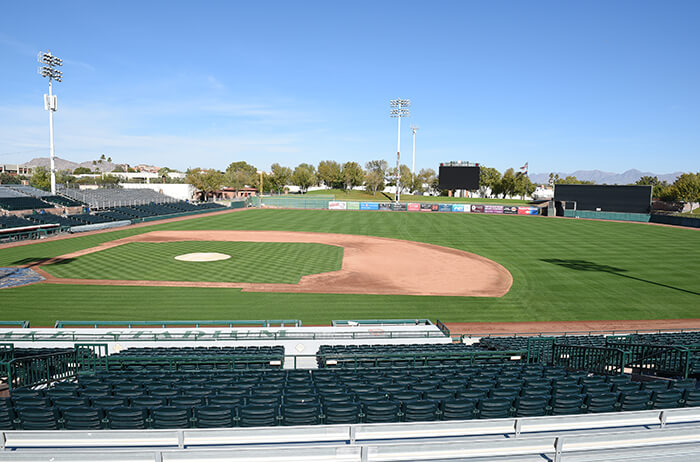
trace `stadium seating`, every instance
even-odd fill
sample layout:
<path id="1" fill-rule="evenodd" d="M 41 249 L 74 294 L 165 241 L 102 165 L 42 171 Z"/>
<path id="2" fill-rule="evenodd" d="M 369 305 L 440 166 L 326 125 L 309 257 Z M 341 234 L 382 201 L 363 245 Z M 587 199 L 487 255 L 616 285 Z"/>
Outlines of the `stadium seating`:
<path id="1" fill-rule="evenodd" d="M 55 206 L 37 198 L 25 196 L 26 197 L 8 197 L 0 198 L 0 208 L 11 211 L 22 210 L 41 209 L 52 208 Z"/>
<path id="2" fill-rule="evenodd" d="M 212 358 L 225 357 L 232 351 L 238 355 L 249 350 L 242 348 L 129 348 L 113 356 L 124 359 L 133 358 L 198 356 L 205 360 L 191 369 L 147 368 L 148 363 L 131 364 L 113 371 L 101 370 L 79 376 L 77 382 L 60 382 L 45 390 L 13 389 L 11 399 L 0 400 L 0 429 L 76 429 L 207 428 L 241 426 L 307 425 L 339 423 L 419 422 L 423 421 L 481 419 L 608 412 L 700 406 L 700 394 L 693 380 L 633 382 L 625 375 L 602 376 L 548 366 L 511 361 L 487 362 L 469 365 L 447 365 L 415 367 L 372 367 L 355 370 L 344 369 L 290 370 L 253 368 L 228 370 L 212 367 Z M 251 347 L 251 358 L 263 351 L 280 352 L 272 348 Z"/>
<path id="3" fill-rule="evenodd" d="M 23 227 L 32 226 L 36 226 L 36 223 L 23 218 L 10 215 L 5 216 L 0 216 L 0 229 L 6 229 Z"/>

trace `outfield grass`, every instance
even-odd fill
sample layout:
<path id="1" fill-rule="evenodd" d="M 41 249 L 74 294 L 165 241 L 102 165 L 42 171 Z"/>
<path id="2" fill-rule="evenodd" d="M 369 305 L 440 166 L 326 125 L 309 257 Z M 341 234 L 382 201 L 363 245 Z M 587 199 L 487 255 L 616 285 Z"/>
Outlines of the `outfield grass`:
<path id="1" fill-rule="evenodd" d="M 223 242 L 197 241 L 193 242 L 133 242 L 81 256 L 71 260 L 45 266 L 45 270 L 55 277 L 65 278 L 170 281 L 270 283 L 297 284 L 303 275 L 341 270 L 343 251 L 341 247 L 312 243 L 246 242 Z M 175 261 L 176 256 L 196 252 L 215 252 L 230 255 L 230 259 L 208 262 Z"/>
<path id="2" fill-rule="evenodd" d="M 300 318 L 307 324 L 328 323 L 331 319 L 400 318 L 438 318 L 444 321 L 537 321 L 700 318 L 700 231 L 642 224 L 525 216 L 496 216 L 481 214 L 432 213 L 346 212 L 299 210 L 248 210 L 239 212 L 63 240 L 48 241 L 26 246 L 0 250 L 0 266 L 9 266 L 30 260 L 56 256 L 132 234 L 156 230 L 258 229 L 328 232 L 379 236 L 433 243 L 477 253 L 504 265 L 513 274 L 514 282 L 509 294 L 500 298 L 254 293 L 243 293 L 236 289 L 203 289 L 151 287 L 104 287 L 42 284 L 0 291 L 0 319 L 28 319 L 35 325 L 51 325 L 58 319 L 136 320 L 141 319 L 229 319 Z"/>
<path id="3" fill-rule="evenodd" d="M 514 199 L 471 198 L 464 198 L 441 196 L 429 196 L 401 194 L 401 202 L 431 202 L 454 203 L 500 204 L 507 205 L 521 205 L 528 204 L 530 201 Z M 379 192 L 372 194 L 371 192 L 360 190 L 351 190 L 347 191 L 339 189 L 330 189 L 328 190 L 320 190 L 308 192 L 299 196 L 291 195 L 288 197 L 323 196 L 333 196 L 337 200 L 372 201 L 394 201 L 393 195 Z"/>

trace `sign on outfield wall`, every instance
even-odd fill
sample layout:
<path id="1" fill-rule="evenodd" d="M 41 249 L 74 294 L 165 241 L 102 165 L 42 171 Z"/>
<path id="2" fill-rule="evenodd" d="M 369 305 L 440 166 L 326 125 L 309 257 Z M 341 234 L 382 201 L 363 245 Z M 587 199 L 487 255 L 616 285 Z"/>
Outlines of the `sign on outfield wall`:
<path id="1" fill-rule="evenodd" d="M 483 213 L 484 211 L 484 205 L 474 204 L 475 205 L 471 205 L 471 212 L 476 213 Z"/>
<path id="2" fill-rule="evenodd" d="M 438 211 L 443 212 L 450 212 L 452 211 L 452 207 L 451 204 L 438 204 Z"/>
<path id="3" fill-rule="evenodd" d="M 452 212 L 465 212 L 465 205 L 463 204 L 453 204 L 451 207 Z"/>
<path id="4" fill-rule="evenodd" d="M 330 210 L 346 210 L 347 208 L 347 202 L 331 201 L 328 204 L 329 211 Z"/>
<path id="5" fill-rule="evenodd" d="M 503 206 L 501 205 L 485 205 L 484 208 L 484 213 L 493 214 L 502 214 L 503 212 Z"/>
<path id="6" fill-rule="evenodd" d="M 518 207 L 516 206 L 504 206 L 503 209 L 503 213 L 506 214 L 518 214 Z"/>
<path id="7" fill-rule="evenodd" d="M 421 207 L 419 203 L 410 203 L 408 204 L 407 205 L 407 210 L 410 211 L 420 211 Z"/>
<path id="8" fill-rule="evenodd" d="M 380 208 L 379 207 L 378 203 L 367 202 L 364 202 L 360 203 L 360 210 L 377 210 Z"/>
<path id="9" fill-rule="evenodd" d="M 347 210 L 360 210 L 360 202 L 347 202 Z"/>

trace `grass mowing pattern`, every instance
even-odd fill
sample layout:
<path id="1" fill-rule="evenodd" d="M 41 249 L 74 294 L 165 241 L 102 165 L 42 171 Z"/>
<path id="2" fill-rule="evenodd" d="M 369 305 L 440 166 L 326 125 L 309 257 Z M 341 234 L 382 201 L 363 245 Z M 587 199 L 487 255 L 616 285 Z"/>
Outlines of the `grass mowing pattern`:
<path id="1" fill-rule="evenodd" d="M 509 293 L 502 298 L 255 293 L 243 293 L 236 289 L 137 287 L 101 287 L 39 284 L 0 291 L 0 319 L 29 319 L 34 326 L 51 325 L 58 319 L 138 320 L 143 319 L 221 319 L 300 318 L 307 324 L 327 323 L 332 319 L 413 318 L 425 317 L 447 321 L 541 321 L 700 318 L 700 231 L 631 223 L 520 216 L 493 216 L 481 214 L 287 210 L 248 210 L 233 213 L 59 241 L 47 241 L 23 247 L 0 249 L 0 266 L 11 266 L 27 258 L 48 258 L 128 235 L 155 230 L 212 230 L 221 229 L 314 231 L 379 236 L 433 243 L 477 253 L 504 265 L 513 275 L 514 283 Z"/>
<path id="2" fill-rule="evenodd" d="M 273 283 L 296 284 L 305 275 L 341 270 L 343 251 L 341 247 L 322 244 L 308 243 L 188 241 L 156 243 L 142 242 L 129 243 L 78 257 L 74 260 L 48 265 L 43 268 L 54 276 L 61 278 L 140 280 L 167 281 Z M 211 262 L 190 262 L 174 260 L 175 256 L 195 252 L 215 252 L 231 255 L 231 259 Z"/>

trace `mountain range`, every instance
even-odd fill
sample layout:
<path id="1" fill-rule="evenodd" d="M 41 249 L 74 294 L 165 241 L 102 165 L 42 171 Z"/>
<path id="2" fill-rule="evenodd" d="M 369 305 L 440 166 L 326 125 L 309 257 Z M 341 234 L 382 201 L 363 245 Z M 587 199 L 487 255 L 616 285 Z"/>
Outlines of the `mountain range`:
<path id="1" fill-rule="evenodd" d="M 635 169 L 631 169 L 621 173 L 608 172 L 597 170 L 578 170 L 572 173 L 558 172 L 553 172 L 563 179 L 567 176 L 575 176 L 577 179 L 585 181 L 592 181 L 598 184 L 618 184 L 620 185 L 633 184 L 643 176 L 656 176 L 659 180 L 673 183 L 677 177 L 685 172 L 677 172 L 665 174 L 660 174 L 649 172 L 643 172 Z M 538 173 L 529 175 L 532 182 L 538 184 L 547 184 L 549 180 L 549 173 Z"/>
<path id="2" fill-rule="evenodd" d="M 79 167 L 86 167 L 93 171 L 110 172 L 116 168 L 117 164 L 109 162 L 105 160 L 101 162 L 97 161 L 93 165 L 93 161 L 89 161 L 78 163 L 56 157 L 55 158 L 55 166 L 56 170 L 61 171 L 68 170 L 72 172 Z M 24 167 L 41 167 L 50 168 L 50 159 L 47 157 L 41 157 L 39 158 L 35 158 L 28 162 L 20 165 Z"/>

